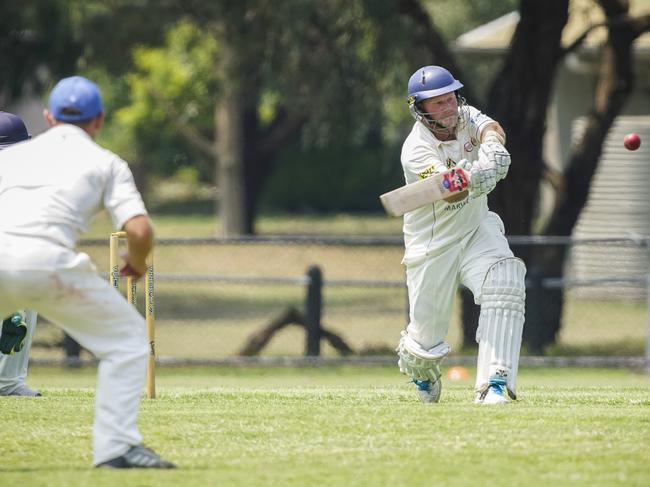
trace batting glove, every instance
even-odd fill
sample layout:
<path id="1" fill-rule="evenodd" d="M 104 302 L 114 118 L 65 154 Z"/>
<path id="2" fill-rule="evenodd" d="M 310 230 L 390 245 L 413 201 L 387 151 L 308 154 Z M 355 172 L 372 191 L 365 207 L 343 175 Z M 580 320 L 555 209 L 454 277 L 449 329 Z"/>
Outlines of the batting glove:
<path id="1" fill-rule="evenodd" d="M 480 145 L 479 152 L 479 160 L 483 159 L 488 165 L 492 165 L 496 171 L 496 175 L 497 181 L 504 179 L 507 174 L 511 162 L 511 158 L 509 153 L 503 145 L 497 142 L 484 142 Z"/>
<path id="2" fill-rule="evenodd" d="M 10 355 L 20 351 L 23 348 L 27 331 L 27 327 L 24 321 L 21 313 L 14 313 L 4 320 L 2 324 L 2 330 L 0 334 L 0 353 Z"/>
<path id="3" fill-rule="evenodd" d="M 496 176 L 496 170 L 492 164 L 481 154 L 479 156 L 479 160 L 472 162 L 465 160 L 460 161 L 457 166 L 465 170 L 469 177 L 470 192 L 476 196 L 487 194 L 493 190 L 496 186 L 497 181 Z"/>

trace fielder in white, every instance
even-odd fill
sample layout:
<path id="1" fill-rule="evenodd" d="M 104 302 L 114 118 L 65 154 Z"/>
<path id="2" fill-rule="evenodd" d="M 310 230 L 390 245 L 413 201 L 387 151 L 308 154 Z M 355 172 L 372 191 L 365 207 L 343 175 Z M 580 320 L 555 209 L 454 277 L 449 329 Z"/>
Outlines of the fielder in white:
<path id="1" fill-rule="evenodd" d="M 2 320 L 3 327 L 9 330 L 17 326 L 23 329 L 25 334 L 22 344 L 18 345 L 19 350 L 10 355 L 2 355 L 2 343 L 0 343 L 0 396 L 29 396 L 34 397 L 41 396 L 41 393 L 30 388 L 25 382 L 27 374 L 30 350 L 37 318 L 37 313 L 31 310 L 17 310 Z M 29 139 L 30 135 L 22 119 L 11 113 L 0 111 L 0 151 L 12 145 Z"/>
<path id="2" fill-rule="evenodd" d="M 103 207 L 109 212 L 115 228 L 127 231 L 128 251 L 121 274 L 141 277 L 146 271 L 145 260 L 152 247 L 153 229 L 127 163 L 113 153 L 100 147 L 93 140 L 102 126 L 104 118 L 101 96 L 98 87 L 86 78 L 74 76 L 60 81 L 52 91 L 44 114 L 50 129 L 30 141 L 0 151 L 0 315 L 4 316 L 17 309 L 34 309 L 58 326 L 99 359 L 93 438 L 93 463 L 99 467 L 122 468 L 173 468 L 174 464 L 161 459 L 156 453 L 145 447 L 136 424 L 140 400 L 145 380 L 148 349 L 144 319 L 106 279 L 101 278 L 87 254 L 74 251 L 78 235 L 87 229 L 91 218 Z"/>
<path id="3" fill-rule="evenodd" d="M 440 365 L 451 349 L 446 342 L 453 301 L 460 283 L 470 289 L 481 308 L 476 339 L 479 345 L 475 391 L 477 404 L 502 404 L 516 398 L 516 384 L 524 315 L 526 265 L 511 252 L 504 234 L 504 226 L 498 215 L 488 210 L 487 195 L 507 173 L 511 158 L 505 147 L 505 134 L 499 124 L 465 102 L 457 92 L 463 85 L 447 70 L 438 66 L 426 66 L 417 70 L 408 81 L 408 102 L 410 110 L 416 121 L 402 148 L 401 160 L 407 184 L 454 167 L 462 167 L 469 173 L 470 191 L 459 194 L 448 200 L 421 207 L 404 215 L 405 263 L 410 304 L 410 321 L 400 340 L 398 351 L 400 371 L 411 377 L 423 402 L 438 402 L 441 394 Z"/>

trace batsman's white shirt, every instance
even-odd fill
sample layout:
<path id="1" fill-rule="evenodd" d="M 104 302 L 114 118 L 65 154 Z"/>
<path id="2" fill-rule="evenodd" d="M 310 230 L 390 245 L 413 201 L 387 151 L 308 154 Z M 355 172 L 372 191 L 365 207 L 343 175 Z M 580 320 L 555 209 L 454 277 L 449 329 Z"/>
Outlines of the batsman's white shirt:
<path id="1" fill-rule="evenodd" d="M 100 147 L 80 128 L 68 124 L 56 126 L 31 141 L 17 144 L 0 152 L 0 317 L 19 309 L 34 309 L 61 328 L 99 359 L 93 438 L 94 464 L 100 463 L 123 454 L 132 446 L 143 442 L 136 424 L 140 399 L 145 379 L 148 348 L 144 319 L 106 279 L 101 278 L 87 255 L 74 251 L 78 234 L 88 228 L 91 217 L 103 207 L 107 209 L 116 228 L 121 228 L 128 219 L 147 213 L 127 164 L 114 154 Z"/>
<path id="2" fill-rule="evenodd" d="M 487 197 L 483 195 L 478 197 L 470 196 L 456 203 L 439 202 L 405 213 L 403 229 L 405 242 L 404 264 L 416 262 L 428 255 L 442 253 L 445 249 L 476 229 L 488 212 Z M 477 160 L 482 130 L 494 120 L 469 105 L 467 123 L 458 132 L 456 140 L 439 141 L 423 123 L 416 121 L 402 148 L 401 159 L 406 183 L 409 184 L 452 168 L 464 158 L 472 162 Z"/>

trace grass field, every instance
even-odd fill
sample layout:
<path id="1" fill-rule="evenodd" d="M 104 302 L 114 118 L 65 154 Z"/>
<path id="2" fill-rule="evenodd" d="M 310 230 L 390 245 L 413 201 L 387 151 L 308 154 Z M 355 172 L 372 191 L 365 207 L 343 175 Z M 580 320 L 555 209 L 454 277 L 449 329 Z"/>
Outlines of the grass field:
<path id="1" fill-rule="evenodd" d="M 445 383 L 441 404 L 425 406 L 417 401 L 412 386 L 392 367 L 324 367 L 311 368 L 253 367 L 160 367 L 158 371 L 158 399 L 143 402 L 139 423 L 147 443 L 180 466 L 177 471 L 100 471 L 92 469 L 90 447 L 94 389 L 94 367 L 71 370 L 33 366 L 29 383 L 44 390 L 44 398 L 0 398 L 4 435 L 0 445 L 0 485 L 51 486 L 176 486 L 181 485 L 268 486 L 333 486 L 508 485 L 635 486 L 650 485 L 650 464 L 646 453 L 650 450 L 650 377 L 626 370 L 580 369 L 523 369 L 520 375 L 520 400 L 503 407 L 490 408 L 472 405 L 472 379 Z"/>

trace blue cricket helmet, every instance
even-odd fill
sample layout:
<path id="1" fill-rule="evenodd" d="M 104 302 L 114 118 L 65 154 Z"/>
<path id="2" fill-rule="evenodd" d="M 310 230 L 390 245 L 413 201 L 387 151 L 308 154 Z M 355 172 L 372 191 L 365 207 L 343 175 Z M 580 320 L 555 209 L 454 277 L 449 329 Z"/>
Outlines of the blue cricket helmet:
<path id="1" fill-rule="evenodd" d="M 23 120 L 18 116 L 8 112 L 0 111 L 0 150 L 13 144 L 31 138 L 31 136 L 28 132 Z"/>
<path id="2" fill-rule="evenodd" d="M 431 97 L 437 96 L 456 91 L 463 87 L 462 83 L 453 77 L 451 73 L 446 69 L 442 67 L 433 65 L 423 67 L 417 70 L 410 78 L 408 84 L 408 101 L 409 105 L 420 102 Z"/>

